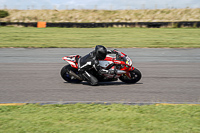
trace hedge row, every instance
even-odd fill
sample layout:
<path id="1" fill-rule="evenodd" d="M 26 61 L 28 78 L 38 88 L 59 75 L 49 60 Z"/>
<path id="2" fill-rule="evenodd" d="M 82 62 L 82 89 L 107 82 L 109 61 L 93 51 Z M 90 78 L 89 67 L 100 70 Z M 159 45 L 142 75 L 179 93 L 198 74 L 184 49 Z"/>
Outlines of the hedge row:
<path id="1" fill-rule="evenodd" d="M 119 22 L 113 23 L 115 22 L 109 23 L 75 23 L 71 22 L 61 23 L 48 23 L 47 21 L 46 27 L 59 27 L 74 28 L 72 27 L 81 28 L 88 28 L 105 27 L 145 27 L 152 28 L 169 27 L 178 28 L 185 27 L 189 27 L 200 28 L 200 22 L 130 22 L 132 23 L 124 22 Z M 0 22 L 0 26 L 15 26 L 13 25 L 17 26 L 32 27 L 37 27 L 37 22 L 32 22 L 28 23 L 22 22 Z"/>
<path id="2" fill-rule="evenodd" d="M 3 18 L 9 16 L 9 13 L 7 11 L 1 10 L 0 11 L 0 18 Z"/>

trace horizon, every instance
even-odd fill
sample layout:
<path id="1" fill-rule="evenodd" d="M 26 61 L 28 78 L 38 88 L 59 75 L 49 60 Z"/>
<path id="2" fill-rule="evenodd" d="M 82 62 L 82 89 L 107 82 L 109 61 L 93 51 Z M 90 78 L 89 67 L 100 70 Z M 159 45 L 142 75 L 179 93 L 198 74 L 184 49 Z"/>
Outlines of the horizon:
<path id="1" fill-rule="evenodd" d="M 74 9 L 97 10 L 128 10 L 149 9 L 169 9 L 190 8 L 200 8 L 200 1 L 198 0 L 175 0 L 177 1 L 171 0 L 161 0 L 163 1 L 157 0 L 142 0 L 138 1 L 134 0 L 83 0 L 85 1 L 79 0 L 67 0 L 69 1 L 63 0 L 13 0 L 0 0 L 0 9 L 16 9 L 20 10 L 47 9 L 54 10 L 52 9 L 61 10 L 70 10 Z"/>

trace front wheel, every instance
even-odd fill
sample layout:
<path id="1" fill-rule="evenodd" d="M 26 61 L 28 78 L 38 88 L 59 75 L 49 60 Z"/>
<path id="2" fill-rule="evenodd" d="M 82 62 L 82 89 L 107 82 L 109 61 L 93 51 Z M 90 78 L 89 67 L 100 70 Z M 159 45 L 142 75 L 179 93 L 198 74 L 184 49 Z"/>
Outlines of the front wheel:
<path id="1" fill-rule="evenodd" d="M 78 72 L 78 70 L 72 67 L 70 66 L 72 65 L 67 65 L 62 68 L 60 73 L 62 78 L 66 81 L 70 83 L 79 83 L 82 81 L 80 80 L 79 80 L 69 74 L 69 72 L 70 70 L 77 74 Z"/>
<path id="2" fill-rule="evenodd" d="M 140 71 L 139 70 L 135 68 L 133 71 L 130 71 L 131 77 L 131 79 L 125 75 L 123 75 L 120 77 L 119 78 L 120 80 L 126 83 L 130 83 L 131 84 L 132 83 L 133 84 L 137 82 L 141 79 L 142 75 Z"/>

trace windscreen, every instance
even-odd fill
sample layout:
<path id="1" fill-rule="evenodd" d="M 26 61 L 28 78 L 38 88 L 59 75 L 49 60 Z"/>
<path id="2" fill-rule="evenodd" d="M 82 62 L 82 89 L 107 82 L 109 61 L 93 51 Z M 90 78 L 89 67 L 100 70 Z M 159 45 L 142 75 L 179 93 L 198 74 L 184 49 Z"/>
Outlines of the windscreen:
<path id="1" fill-rule="evenodd" d="M 125 54 L 118 51 L 118 54 L 116 55 L 116 59 L 122 61 L 124 61 L 126 64 L 131 66 L 132 64 L 132 60 Z"/>

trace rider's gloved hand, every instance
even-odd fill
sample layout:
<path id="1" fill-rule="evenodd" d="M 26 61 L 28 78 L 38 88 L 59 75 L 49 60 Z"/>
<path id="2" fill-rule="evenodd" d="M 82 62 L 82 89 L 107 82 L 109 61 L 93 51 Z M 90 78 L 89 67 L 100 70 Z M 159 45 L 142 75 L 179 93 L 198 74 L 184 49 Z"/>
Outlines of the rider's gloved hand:
<path id="1" fill-rule="evenodd" d="M 107 54 L 112 54 L 112 50 L 107 50 Z"/>
<path id="2" fill-rule="evenodd" d="M 110 54 L 117 54 L 118 53 L 116 49 L 112 50 L 107 50 L 107 53 Z"/>

